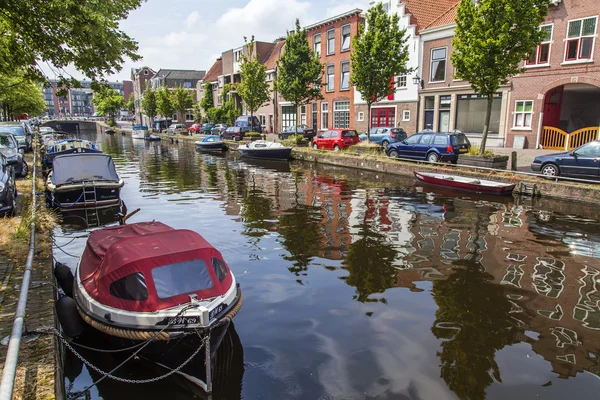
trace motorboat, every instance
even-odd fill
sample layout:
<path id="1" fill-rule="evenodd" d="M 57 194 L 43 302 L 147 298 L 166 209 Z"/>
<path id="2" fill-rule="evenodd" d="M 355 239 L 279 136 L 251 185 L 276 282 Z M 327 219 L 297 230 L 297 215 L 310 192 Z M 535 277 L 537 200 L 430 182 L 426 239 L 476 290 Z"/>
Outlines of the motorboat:
<path id="1" fill-rule="evenodd" d="M 227 148 L 221 136 L 217 135 L 209 135 L 200 140 L 195 142 L 196 149 L 200 151 L 219 152 L 226 151 Z"/>
<path id="2" fill-rule="evenodd" d="M 448 188 L 471 191 L 479 193 L 498 195 L 511 195 L 514 189 L 515 184 L 501 182 L 460 176 L 441 173 L 427 172 L 419 172 L 415 171 L 414 174 L 417 180 L 424 183 Z"/>
<path id="3" fill-rule="evenodd" d="M 53 168 L 53 161 L 57 156 L 71 154 L 75 153 L 79 154 L 90 153 L 101 153 L 101 152 L 94 143 L 88 140 L 82 139 L 69 138 L 49 143 L 46 153 L 43 159 L 43 169 L 45 170 Z"/>
<path id="4" fill-rule="evenodd" d="M 143 138 L 145 139 L 143 140 L 150 141 L 160 141 L 161 139 L 161 137 L 156 135 L 149 134 Z"/>
<path id="5" fill-rule="evenodd" d="M 149 133 L 148 126 L 142 125 L 132 126 L 132 138 L 137 139 L 144 139 L 147 135 L 148 137 Z"/>
<path id="6" fill-rule="evenodd" d="M 53 163 L 53 170 L 48 174 L 46 182 L 46 193 L 48 205 L 64 209 L 111 206 L 120 203 L 120 190 L 124 184 L 123 180 L 117 174 L 113 160 L 110 156 L 102 153 L 77 153 L 57 156 Z"/>
<path id="7" fill-rule="evenodd" d="M 238 152 L 240 152 L 242 156 L 251 158 L 273 160 L 288 160 L 291 155 L 292 147 L 288 147 L 284 146 L 280 143 L 262 140 L 258 140 L 238 146 Z"/>

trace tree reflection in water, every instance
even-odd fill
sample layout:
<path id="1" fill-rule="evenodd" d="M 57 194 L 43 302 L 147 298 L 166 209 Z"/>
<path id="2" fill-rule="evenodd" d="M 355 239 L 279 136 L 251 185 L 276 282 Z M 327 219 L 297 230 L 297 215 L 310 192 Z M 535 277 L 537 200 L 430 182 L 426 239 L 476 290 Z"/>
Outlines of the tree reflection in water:
<path id="1" fill-rule="evenodd" d="M 265 192 L 256 187 L 255 177 L 253 174 L 251 187 L 247 189 L 246 196 L 242 199 L 243 205 L 241 212 L 243 218 L 245 229 L 243 233 L 251 239 L 250 242 L 253 246 L 257 246 L 260 240 L 260 238 L 268 234 L 270 228 L 272 228 L 273 223 L 271 222 L 273 203 L 271 199 L 267 197 Z"/>

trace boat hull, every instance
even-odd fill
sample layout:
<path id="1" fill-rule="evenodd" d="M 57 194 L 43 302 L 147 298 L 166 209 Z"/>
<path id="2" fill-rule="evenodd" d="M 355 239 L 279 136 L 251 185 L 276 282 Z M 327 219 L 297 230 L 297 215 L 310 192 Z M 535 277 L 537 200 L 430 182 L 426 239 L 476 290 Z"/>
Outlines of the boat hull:
<path id="1" fill-rule="evenodd" d="M 242 156 L 255 159 L 274 160 L 290 160 L 292 148 L 273 148 L 255 149 L 245 148 L 239 147 L 238 151 Z"/>
<path id="2" fill-rule="evenodd" d="M 221 142 L 216 142 L 218 143 L 197 143 L 195 144 L 196 148 L 196 150 L 200 151 L 209 152 L 221 152 L 226 150 L 226 148 L 225 144 Z"/>
<path id="3" fill-rule="evenodd" d="M 498 182 L 492 182 L 497 185 L 492 186 L 475 183 L 476 179 L 471 182 L 460 180 L 455 180 L 443 179 L 438 177 L 415 171 L 414 174 L 417 180 L 423 183 L 436 186 L 480 193 L 495 195 L 511 195 L 515 186 L 514 184 L 505 184 Z M 490 180 L 485 182 L 491 182 Z"/>
<path id="4" fill-rule="evenodd" d="M 69 209 L 92 208 L 106 207 L 120 204 L 120 191 L 123 185 L 121 181 L 113 184 L 105 183 L 101 186 L 96 186 L 93 188 L 94 192 L 94 196 L 92 196 L 90 191 L 85 194 L 83 185 L 68 185 L 68 187 L 62 187 L 47 189 L 47 201 L 53 206 L 62 209 Z"/>

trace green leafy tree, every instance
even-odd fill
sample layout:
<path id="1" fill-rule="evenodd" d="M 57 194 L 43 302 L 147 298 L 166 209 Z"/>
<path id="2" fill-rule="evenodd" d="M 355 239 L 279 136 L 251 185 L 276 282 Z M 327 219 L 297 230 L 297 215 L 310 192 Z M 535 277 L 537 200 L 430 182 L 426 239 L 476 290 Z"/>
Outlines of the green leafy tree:
<path id="1" fill-rule="evenodd" d="M 358 36 L 353 40 L 353 51 L 350 57 L 352 62 L 351 82 L 367 104 L 367 117 L 368 125 L 367 136 L 370 141 L 371 118 L 370 117 L 372 104 L 379 101 L 393 92 L 395 87 L 393 83 L 396 76 L 409 73 L 411 69 L 407 68 L 408 54 L 406 29 L 399 29 L 399 16 L 396 14 L 389 16 L 383 8 L 382 2 L 367 11 L 366 22 L 366 27 L 360 24 Z"/>
<path id="2" fill-rule="evenodd" d="M 166 120 L 171 119 L 173 114 L 175 110 L 174 108 L 173 101 L 170 90 L 165 86 L 164 86 L 156 90 L 156 94 L 157 110 L 160 115 Z"/>
<path id="3" fill-rule="evenodd" d="M 323 66 L 315 56 L 313 51 L 309 45 L 306 30 L 301 28 L 298 18 L 296 21 L 296 30 L 292 33 L 288 32 L 284 53 L 280 58 L 278 62 L 278 72 L 275 87 L 284 99 L 292 103 L 297 111 L 299 106 L 305 105 L 314 100 L 319 100 L 323 98 L 321 93 L 320 82 L 323 72 Z M 296 112 L 296 130 L 295 134 L 297 135 L 298 118 L 298 112 Z"/>
<path id="4" fill-rule="evenodd" d="M 214 102 L 213 98 L 212 83 L 208 82 L 204 84 L 204 96 L 201 101 L 200 104 L 203 109 L 204 109 L 206 113 L 210 108 L 214 108 Z"/>
<path id="5" fill-rule="evenodd" d="M 114 1 L 110 0 L 82 1 L 47 0 L 0 1 L 0 73 L 10 74 L 22 70 L 29 79 L 44 80 L 44 74 L 40 66 L 41 61 L 51 64 L 66 85 L 75 81 L 63 78 L 65 66 L 72 65 L 92 80 L 95 81 L 108 74 L 113 74 L 121 70 L 126 57 L 134 61 L 139 60 L 137 43 L 119 28 L 119 22 L 127 18 L 129 12 L 141 6 L 141 0 L 126 0 Z"/>
<path id="6" fill-rule="evenodd" d="M 126 106 L 127 109 L 130 114 L 135 114 L 135 100 L 133 94 L 131 94 L 127 103 Z"/>
<path id="7" fill-rule="evenodd" d="M 0 104 L 3 115 L 3 119 L 7 120 L 13 118 L 14 116 L 26 113 L 30 115 L 38 115 L 44 112 L 47 108 L 39 85 L 25 77 L 23 73 L 14 73 L 10 75 L 0 74 Z"/>
<path id="8" fill-rule="evenodd" d="M 202 112 L 202 108 L 200 104 L 201 103 L 196 102 L 193 106 L 193 110 L 194 122 L 197 123 L 202 123 L 202 116 L 203 118 Z"/>
<path id="9" fill-rule="evenodd" d="M 242 55 L 241 59 L 240 70 L 241 83 L 238 86 L 238 92 L 251 116 L 251 123 L 253 129 L 254 119 L 254 113 L 262 106 L 270 100 L 270 86 L 267 81 L 266 66 L 258 61 L 259 55 L 255 54 L 255 41 L 253 35 L 249 44 L 248 42 L 248 55 Z"/>
<path id="10" fill-rule="evenodd" d="M 457 13 L 455 35 L 453 39 L 454 50 L 451 59 L 455 69 L 455 77 L 469 82 L 474 90 L 488 100 L 480 153 L 484 154 L 485 150 L 494 95 L 500 86 L 507 83 L 509 78 L 523 71 L 519 63 L 540 43 L 544 34 L 538 27 L 544 20 L 548 12 L 549 0 L 480 0 L 476 2 L 469 0 L 461 0 Z"/>
<path id="11" fill-rule="evenodd" d="M 185 120 L 185 114 L 188 109 L 192 108 L 194 102 L 192 96 L 189 91 L 181 85 L 171 92 L 172 98 L 172 102 L 173 108 L 177 114 L 179 122 L 183 123 Z"/>
<path id="12" fill-rule="evenodd" d="M 148 86 L 145 90 L 142 99 L 142 107 L 144 114 L 148 116 L 152 124 L 158 112 L 157 103 L 157 95 L 155 90 Z"/>
<path id="13" fill-rule="evenodd" d="M 115 119 L 116 115 L 119 111 L 125 107 L 124 97 L 120 95 L 119 92 L 113 89 L 106 89 L 94 92 L 94 95 L 93 101 L 95 105 L 96 112 L 109 117 L 113 126 L 115 125 Z"/>

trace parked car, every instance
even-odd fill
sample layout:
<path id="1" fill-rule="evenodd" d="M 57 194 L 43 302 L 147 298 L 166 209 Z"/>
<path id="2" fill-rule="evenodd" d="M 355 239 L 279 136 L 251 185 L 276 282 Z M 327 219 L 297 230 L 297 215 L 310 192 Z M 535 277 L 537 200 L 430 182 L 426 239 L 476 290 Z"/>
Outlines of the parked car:
<path id="1" fill-rule="evenodd" d="M 531 165 L 533 172 L 540 172 L 544 175 L 549 176 L 557 176 L 562 175 L 588 177 L 596 177 L 600 176 L 600 141 L 593 141 L 579 147 L 571 151 L 540 156 L 536 157 Z"/>
<path id="2" fill-rule="evenodd" d="M 12 166 L 16 175 L 23 177 L 27 176 L 28 170 L 28 166 L 22 154 L 23 150 L 18 148 L 17 142 L 14 136 L 10 133 L 0 132 L 0 153 L 5 156 L 7 161 L 8 165 Z"/>
<path id="3" fill-rule="evenodd" d="M 16 210 L 16 203 L 17 191 L 14 178 L 14 171 L 12 167 L 8 165 L 8 161 L 4 155 L 0 154 L 0 215 L 14 214 Z"/>
<path id="4" fill-rule="evenodd" d="M 324 132 L 314 138 L 313 137 L 312 145 L 314 149 L 321 149 L 338 151 L 349 147 L 360 142 L 360 138 L 355 130 L 343 129 L 333 129 Z"/>
<path id="5" fill-rule="evenodd" d="M 202 125 L 203 124 L 197 124 L 195 123 L 191 125 L 189 129 L 188 129 L 190 133 L 200 133 Z"/>
<path id="6" fill-rule="evenodd" d="M 18 122 L 4 122 L 0 124 L 0 130 L 4 132 L 8 132 L 13 134 L 17 140 L 19 147 L 24 146 L 24 150 L 27 151 L 32 149 L 32 134 L 29 130 L 24 123 Z"/>
<path id="7" fill-rule="evenodd" d="M 186 133 L 187 131 L 187 129 L 185 125 L 183 124 L 172 124 L 168 127 L 167 132 L 169 134 L 177 134 Z"/>
<path id="8" fill-rule="evenodd" d="M 259 120 L 256 116 L 252 117 L 247 115 L 242 115 L 237 118 L 235 122 L 235 126 L 240 127 L 248 128 L 249 131 L 252 125 L 252 130 L 256 132 L 262 133 L 262 126 Z"/>
<path id="9" fill-rule="evenodd" d="M 391 143 L 399 142 L 407 138 L 407 134 L 404 130 L 400 128 L 390 127 L 374 127 L 376 128 L 371 128 L 369 138 L 372 143 L 380 144 L 385 148 Z M 367 140 L 367 134 L 360 134 L 359 136 L 362 142 Z"/>
<path id="10" fill-rule="evenodd" d="M 235 126 L 237 127 L 228 127 L 223 133 L 222 137 L 226 140 L 232 140 L 237 141 L 242 139 L 245 135 L 245 133 L 249 131 L 249 129 L 244 127 L 239 127 Z"/>
<path id="11" fill-rule="evenodd" d="M 204 124 L 203 124 L 200 130 L 200 133 L 203 134 L 211 134 L 212 129 L 215 125 L 210 123 L 206 123 Z"/>
<path id="12" fill-rule="evenodd" d="M 417 133 L 399 142 L 394 143 L 387 145 L 386 154 L 392 158 L 407 158 L 421 160 L 426 160 L 430 162 L 436 162 L 440 161 L 456 163 L 459 154 L 468 152 L 471 146 L 467 136 L 460 132 L 440 133 L 429 131 Z"/>
<path id="13" fill-rule="evenodd" d="M 211 133 L 213 135 L 222 135 L 223 133 L 228 127 L 226 124 L 217 124 L 212 128 Z"/>
<path id="14" fill-rule="evenodd" d="M 303 136 L 305 139 L 312 140 L 316 135 L 315 130 L 311 128 L 306 125 L 298 125 L 298 134 Z M 286 139 L 290 136 L 294 135 L 296 131 L 296 126 L 291 126 L 286 128 L 278 134 L 279 139 Z"/>

